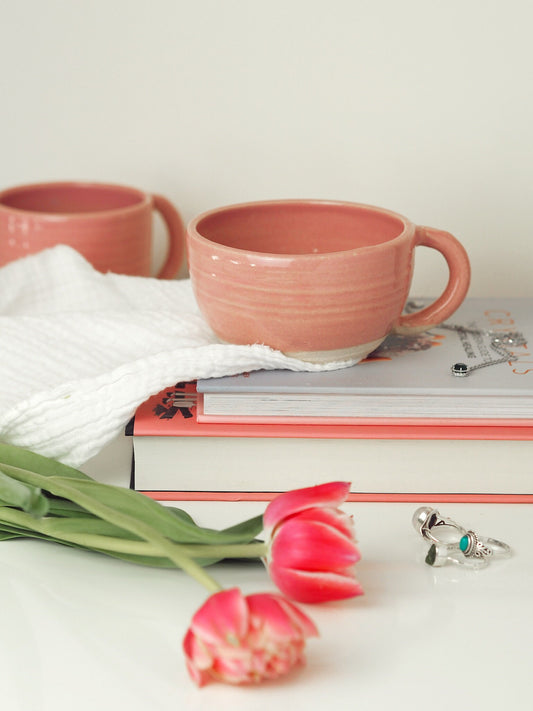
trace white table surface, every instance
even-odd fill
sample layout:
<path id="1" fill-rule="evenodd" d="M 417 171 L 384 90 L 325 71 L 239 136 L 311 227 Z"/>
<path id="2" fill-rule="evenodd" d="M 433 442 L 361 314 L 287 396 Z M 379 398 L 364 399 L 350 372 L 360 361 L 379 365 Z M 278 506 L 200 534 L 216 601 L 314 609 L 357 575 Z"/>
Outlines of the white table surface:
<path id="1" fill-rule="evenodd" d="M 7 541 L 0 544 L 0 700 L 5 711 L 78 711 L 123 708 L 130 711 L 233 710 L 311 709 L 410 710 L 531 708 L 533 562 L 532 509 L 527 505 L 442 504 L 438 510 L 480 533 L 508 542 L 516 552 L 510 560 L 494 562 L 482 571 L 470 571 L 451 566 L 434 570 L 423 563 L 425 548 L 413 530 L 410 519 L 418 504 L 352 503 L 344 506 L 354 516 L 363 558 L 357 570 L 366 595 L 349 601 L 301 607 L 315 620 L 321 638 L 308 640 L 306 665 L 283 680 L 248 689 L 214 684 L 197 690 L 187 675 L 180 643 L 192 615 L 206 597 L 203 588 L 179 571 L 149 569 L 39 541 Z M 186 502 L 182 506 L 202 524 L 220 528 L 261 512 L 265 504 L 248 502 L 232 503 Z M 120 484 L 127 480 L 130 442 L 120 439 L 83 468 L 101 481 Z M 261 564 L 219 564 L 210 570 L 222 585 L 240 586 L 245 593 L 274 590 Z"/>

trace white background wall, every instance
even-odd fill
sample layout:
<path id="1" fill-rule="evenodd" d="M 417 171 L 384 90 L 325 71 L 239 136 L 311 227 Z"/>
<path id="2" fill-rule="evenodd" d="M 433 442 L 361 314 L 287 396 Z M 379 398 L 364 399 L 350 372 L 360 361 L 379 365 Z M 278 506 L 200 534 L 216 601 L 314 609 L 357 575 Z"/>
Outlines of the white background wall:
<path id="1" fill-rule="evenodd" d="M 82 179 L 120 182 L 163 193 L 178 205 L 187 221 L 200 211 L 223 204 L 258 199 L 306 197 L 355 200 L 394 209 L 415 221 L 449 230 L 462 240 L 472 259 L 473 277 L 470 295 L 533 295 L 533 252 L 531 246 L 533 163 L 533 6 L 529 0 L 261 0 L 18 0 L 2 3 L 0 53 L 0 187 L 41 180 Z M 432 295 L 438 291 L 445 273 L 438 257 L 420 248 L 412 293 Z"/>

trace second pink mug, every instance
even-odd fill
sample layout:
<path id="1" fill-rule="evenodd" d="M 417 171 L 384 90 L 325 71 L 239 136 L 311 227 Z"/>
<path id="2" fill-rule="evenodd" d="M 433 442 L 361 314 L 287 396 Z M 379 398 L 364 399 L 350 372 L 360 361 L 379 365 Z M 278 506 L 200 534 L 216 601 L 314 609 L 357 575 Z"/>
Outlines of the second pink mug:
<path id="1" fill-rule="evenodd" d="M 131 187 L 100 183 L 70 182 L 51 182 L 9 188 L 0 192 L 0 266 L 19 258 L 59 244 L 68 245 L 80 252 L 98 271 L 150 277 L 152 244 L 152 220 L 154 210 L 160 213 L 166 225 L 168 234 L 168 249 L 164 263 L 156 276 L 160 278 L 174 278 L 178 272 L 184 255 L 184 227 L 179 213 L 169 200 L 160 195 L 152 195 Z"/>
<path id="2" fill-rule="evenodd" d="M 417 226 L 403 216 L 384 209 L 354 203 L 307 200 L 282 200 L 236 205 L 215 209 L 196 217 L 189 225 L 187 236 L 190 277 L 199 306 L 215 333 L 224 341 L 236 344 L 265 344 L 292 356 L 311 362 L 356 361 L 368 355 L 393 331 L 407 333 L 427 330 L 448 318 L 462 302 L 468 290 L 470 278 L 469 260 L 463 246 L 450 234 L 433 228 Z M 415 314 L 403 315 L 402 311 L 408 297 L 414 266 L 414 254 L 416 246 L 427 246 L 439 251 L 448 263 L 449 280 L 444 292 L 431 304 Z"/>

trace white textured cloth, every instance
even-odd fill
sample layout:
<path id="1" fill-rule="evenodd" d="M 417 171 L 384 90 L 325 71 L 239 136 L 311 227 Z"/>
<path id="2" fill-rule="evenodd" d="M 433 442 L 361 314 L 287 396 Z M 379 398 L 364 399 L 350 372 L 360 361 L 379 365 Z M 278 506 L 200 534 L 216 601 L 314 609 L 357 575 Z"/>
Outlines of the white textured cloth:
<path id="1" fill-rule="evenodd" d="M 220 344 L 200 314 L 188 279 L 168 281 L 98 272 L 75 251 L 65 246 L 58 246 L 0 267 L 0 441 L 15 444 L 79 467 L 118 434 L 144 400 L 175 382 L 227 375 L 258 369 L 318 370 L 335 368 L 341 365 L 315 366 L 290 358 L 265 346 L 239 346 Z"/>

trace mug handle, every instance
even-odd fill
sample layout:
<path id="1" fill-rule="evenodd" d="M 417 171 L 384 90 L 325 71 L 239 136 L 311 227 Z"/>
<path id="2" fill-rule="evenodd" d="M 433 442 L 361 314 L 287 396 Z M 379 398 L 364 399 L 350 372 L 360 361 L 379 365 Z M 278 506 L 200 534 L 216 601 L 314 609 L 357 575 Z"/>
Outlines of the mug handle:
<path id="1" fill-rule="evenodd" d="M 447 232 L 428 227 L 416 226 L 415 246 L 426 246 L 437 250 L 445 257 L 449 270 L 449 278 L 446 288 L 440 297 L 430 305 L 412 314 L 402 315 L 393 331 L 400 334 L 411 334 L 428 330 L 443 322 L 453 314 L 463 301 L 469 288 L 471 271 L 468 256 L 465 249 L 455 237 Z"/>
<path id="2" fill-rule="evenodd" d="M 171 279 L 176 276 L 182 263 L 184 254 L 184 238 L 185 230 L 183 222 L 179 213 L 171 202 L 160 194 L 152 194 L 153 207 L 161 216 L 167 227 L 168 239 L 168 249 L 166 259 L 156 277 L 163 279 Z"/>

